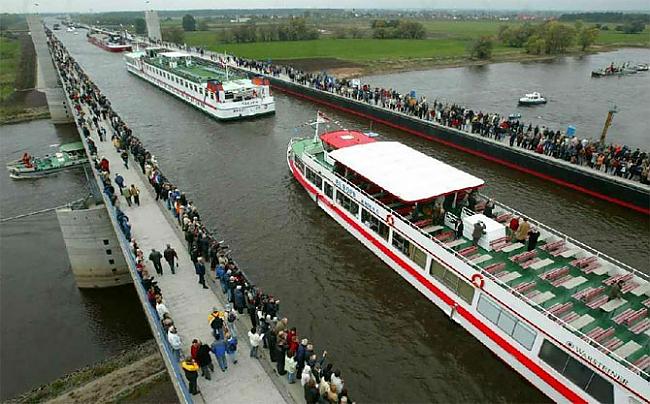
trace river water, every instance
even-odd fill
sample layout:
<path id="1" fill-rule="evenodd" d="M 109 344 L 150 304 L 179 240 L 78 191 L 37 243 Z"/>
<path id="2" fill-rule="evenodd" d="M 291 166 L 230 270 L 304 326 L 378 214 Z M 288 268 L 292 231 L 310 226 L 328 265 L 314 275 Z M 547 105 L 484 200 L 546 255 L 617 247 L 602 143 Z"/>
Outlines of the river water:
<path id="1" fill-rule="evenodd" d="M 95 363 L 152 337 L 135 292 L 131 286 L 102 290 L 81 290 L 76 287 L 55 213 L 49 212 L 0 224 L 0 321 L 1 325 L 0 364 L 0 399 L 7 399 L 41 384 L 49 382 L 68 372 Z M 5 218 L 62 205 L 87 195 L 86 180 L 82 170 L 67 171 L 41 180 L 11 180 L 4 169 L 7 162 L 20 158 L 26 149 L 33 155 L 50 154 L 57 150 L 54 145 L 79 140 L 75 128 L 70 125 L 54 127 L 47 119 L 0 127 L 0 165 L 3 171 L 0 177 L 0 217 Z"/>
<path id="2" fill-rule="evenodd" d="M 440 311 L 323 213 L 290 176 L 284 160 L 288 139 L 305 130 L 295 131 L 297 124 L 312 120 L 319 106 L 276 93 L 277 113 L 273 117 L 234 123 L 220 123 L 126 72 L 120 55 L 111 54 L 87 43 L 84 37 L 61 33 L 59 37 L 108 97 L 117 111 L 158 158 L 165 172 L 200 207 L 203 220 L 231 245 L 239 263 L 261 287 L 281 299 L 281 310 L 304 336 L 314 340 L 318 349 L 326 348 L 335 366 L 340 368 L 354 398 L 361 402 L 546 402 L 547 398 L 500 361 L 464 330 L 451 323 Z M 398 140 L 487 180 L 488 194 L 636 267 L 645 267 L 649 261 L 650 231 L 647 217 L 587 197 L 465 154 L 386 128 L 375 126 L 384 138 Z M 368 123 L 330 110 L 326 112 L 348 128 L 366 128 Z M 390 77 L 394 87 L 408 87 L 399 74 Z"/>
<path id="3" fill-rule="evenodd" d="M 608 134 L 608 141 L 621 143 L 650 150 L 650 125 L 645 115 L 650 104 L 650 71 L 619 77 L 591 78 L 591 71 L 607 66 L 612 62 L 618 65 L 629 61 L 633 64 L 650 62 L 650 50 L 629 48 L 616 51 L 575 57 L 561 57 L 543 62 L 490 64 L 486 65 L 410 72 L 406 73 L 365 77 L 361 80 L 377 87 L 390 87 L 404 93 L 415 89 L 417 95 L 445 102 L 453 102 L 487 112 L 498 112 L 505 116 L 514 113 L 521 113 L 523 121 L 565 131 L 568 125 L 575 125 L 579 137 L 599 139 L 608 110 L 615 105 L 618 110 Z M 519 97 L 534 91 L 541 92 L 548 100 L 548 104 L 529 107 L 517 105 Z"/>

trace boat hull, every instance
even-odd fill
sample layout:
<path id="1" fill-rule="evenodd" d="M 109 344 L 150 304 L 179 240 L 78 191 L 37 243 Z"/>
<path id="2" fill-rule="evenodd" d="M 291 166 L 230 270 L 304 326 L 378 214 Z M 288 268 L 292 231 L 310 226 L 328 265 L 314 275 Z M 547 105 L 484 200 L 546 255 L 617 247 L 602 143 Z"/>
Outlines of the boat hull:
<path id="1" fill-rule="evenodd" d="M 522 106 L 526 106 L 541 105 L 545 104 L 548 102 L 545 100 L 539 100 L 531 101 L 523 100 L 519 100 L 518 104 Z"/>
<path id="2" fill-rule="evenodd" d="M 109 52 L 118 53 L 132 50 L 132 45 L 110 45 L 99 39 L 91 36 L 88 39 L 89 42 Z"/>

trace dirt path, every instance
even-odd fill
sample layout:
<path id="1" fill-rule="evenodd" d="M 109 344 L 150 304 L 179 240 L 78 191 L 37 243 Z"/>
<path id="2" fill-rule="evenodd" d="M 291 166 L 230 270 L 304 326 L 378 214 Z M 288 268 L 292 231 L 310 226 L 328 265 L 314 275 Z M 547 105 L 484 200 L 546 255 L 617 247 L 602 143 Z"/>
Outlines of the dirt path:
<path id="1" fill-rule="evenodd" d="M 118 397 L 126 394 L 138 387 L 154 380 L 166 371 L 159 353 L 155 353 L 126 366 L 118 369 L 108 374 L 46 402 L 53 404 L 85 403 L 98 402 L 108 402 L 113 401 Z"/>

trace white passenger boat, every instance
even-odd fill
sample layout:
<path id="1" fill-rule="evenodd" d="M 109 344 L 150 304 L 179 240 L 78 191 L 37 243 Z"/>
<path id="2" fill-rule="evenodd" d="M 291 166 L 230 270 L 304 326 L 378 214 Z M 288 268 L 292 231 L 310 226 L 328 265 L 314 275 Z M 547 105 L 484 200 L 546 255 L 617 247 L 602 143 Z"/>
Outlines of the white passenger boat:
<path id="1" fill-rule="evenodd" d="M 128 71 L 214 117 L 221 120 L 239 119 L 275 113 L 275 104 L 268 79 L 246 77 L 230 71 L 219 63 L 182 52 L 171 51 L 161 48 L 148 48 L 144 51 L 137 51 L 125 54 L 125 60 Z"/>
<path id="2" fill-rule="evenodd" d="M 319 135 L 317 128 L 314 138 L 291 139 L 286 152 L 290 171 L 318 206 L 452 319 L 463 327 L 511 367 L 552 399 L 559 402 L 596 402 L 624 404 L 650 402 L 650 354 L 648 350 L 650 342 L 650 277 L 532 219 L 527 220 L 540 232 L 538 244 L 531 247 L 511 240 L 506 227 L 521 213 L 498 202 L 486 208 L 486 200 L 477 191 L 484 186 L 483 180 L 434 159 L 398 142 L 378 141 L 361 132 L 342 130 Z M 483 222 L 483 233 L 475 245 L 472 240 L 474 225 Z M 459 220 L 465 225 L 462 235 L 456 236 L 453 230 Z"/>
<path id="3" fill-rule="evenodd" d="M 538 92 L 535 92 L 531 93 L 525 94 L 525 96 L 519 99 L 519 104 L 522 105 L 533 105 L 544 104 L 548 101 Z"/>

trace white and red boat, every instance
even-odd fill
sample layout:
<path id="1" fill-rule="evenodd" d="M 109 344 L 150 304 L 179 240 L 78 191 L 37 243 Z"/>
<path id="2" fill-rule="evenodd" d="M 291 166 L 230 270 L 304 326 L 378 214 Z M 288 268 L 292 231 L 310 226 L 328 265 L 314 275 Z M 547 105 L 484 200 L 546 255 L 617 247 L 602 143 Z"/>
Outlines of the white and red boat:
<path id="1" fill-rule="evenodd" d="M 539 232 L 538 243 L 529 249 L 525 243 L 513 242 L 507 228 L 512 220 L 523 215 L 496 201 L 485 210 L 487 200 L 477 191 L 485 185 L 482 180 L 397 142 L 379 141 L 359 131 L 340 130 L 319 135 L 317 120 L 315 137 L 290 140 L 287 151 L 287 162 L 292 173 L 318 206 L 452 319 L 463 327 L 500 358 L 553 400 L 560 402 L 650 403 L 650 317 L 650 277 L 535 220 L 527 220 Z M 474 225 L 482 221 L 483 233 L 476 244 L 472 240 Z M 454 231 L 459 220 L 465 229 L 457 237 Z"/>
<path id="2" fill-rule="evenodd" d="M 113 33 L 106 31 L 95 31 L 91 30 L 87 36 L 89 42 L 109 52 L 117 52 L 132 51 L 132 45 L 126 36 L 117 33 Z"/>

